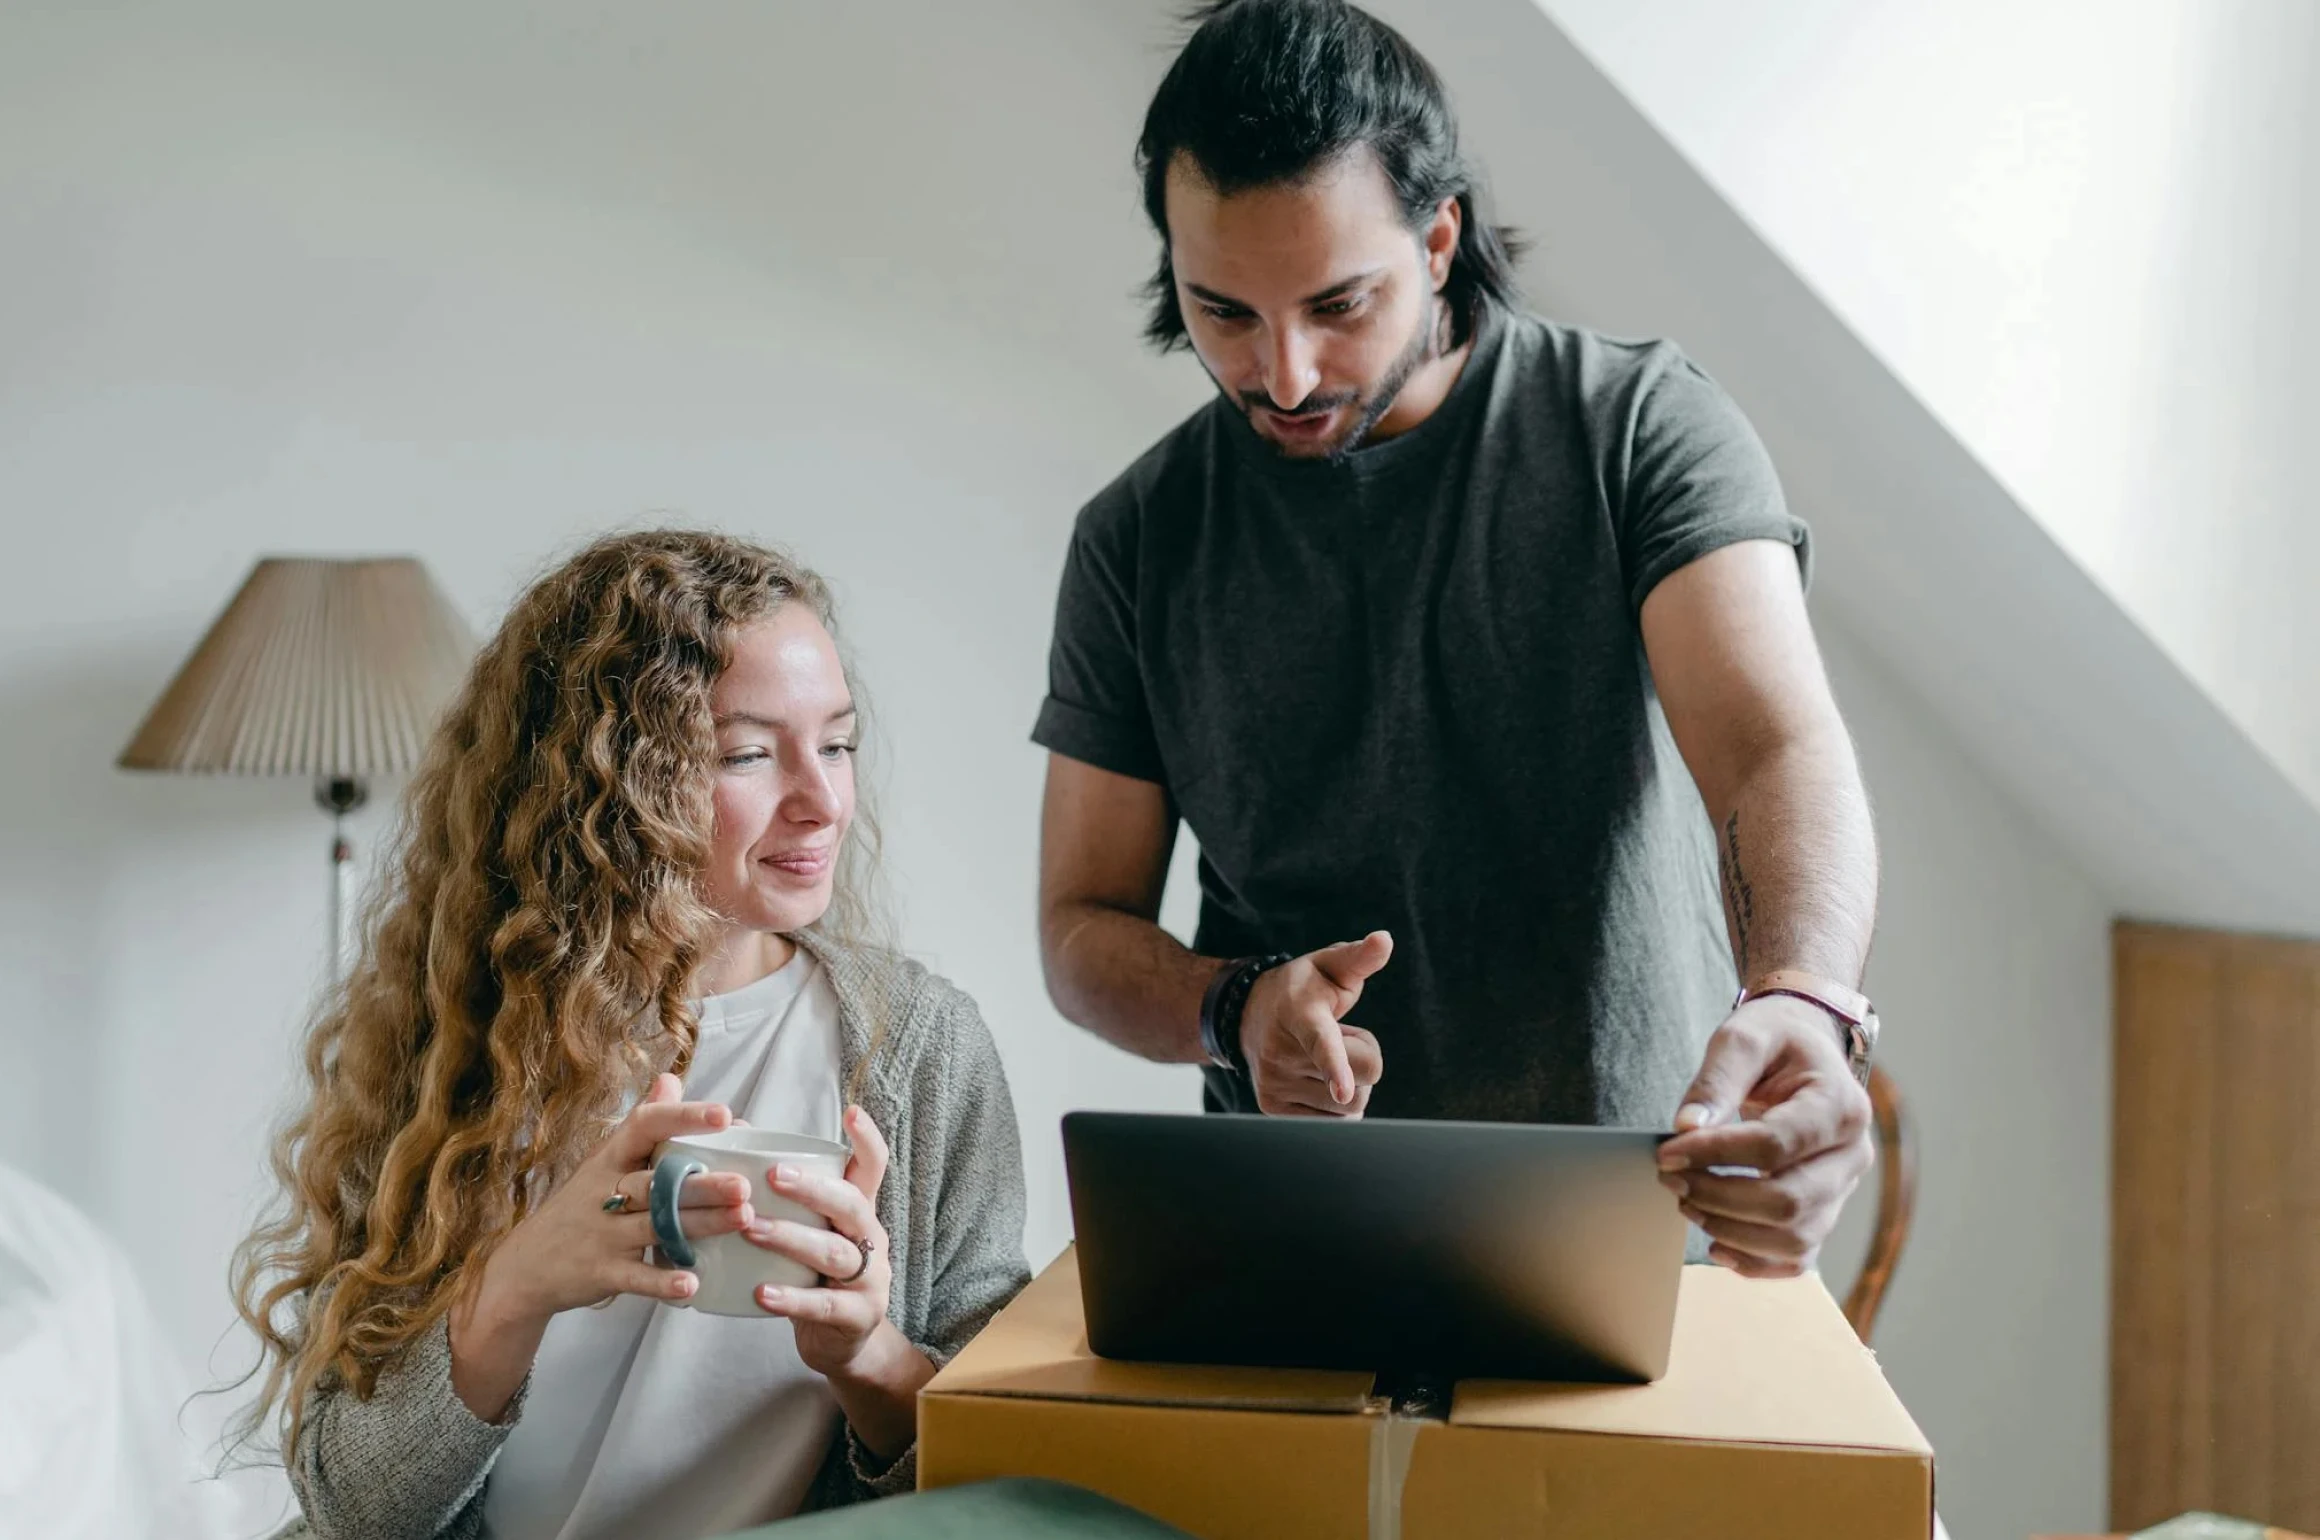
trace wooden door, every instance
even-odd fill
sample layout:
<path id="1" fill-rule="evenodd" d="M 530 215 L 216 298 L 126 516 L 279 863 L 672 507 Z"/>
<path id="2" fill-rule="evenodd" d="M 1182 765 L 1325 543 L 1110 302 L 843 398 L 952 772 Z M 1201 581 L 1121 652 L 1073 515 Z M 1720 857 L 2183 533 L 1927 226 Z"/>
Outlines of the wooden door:
<path id="1" fill-rule="evenodd" d="M 2303 1531 L 2320 1531 L 2320 944 L 2122 923 L 2114 932 L 2115 1038 L 2111 1363 L 2111 1517 L 2114 1529 L 2134 1530 L 2190 1509 L 2210 1509 Z"/>

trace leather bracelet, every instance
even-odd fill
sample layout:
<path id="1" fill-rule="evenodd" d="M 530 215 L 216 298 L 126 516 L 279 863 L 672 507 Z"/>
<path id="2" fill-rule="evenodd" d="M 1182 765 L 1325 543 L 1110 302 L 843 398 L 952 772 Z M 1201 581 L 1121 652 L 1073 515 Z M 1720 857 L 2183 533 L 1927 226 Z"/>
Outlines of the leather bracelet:
<path id="1" fill-rule="evenodd" d="M 1797 970 L 1781 970 L 1769 972 L 1742 987 L 1733 1008 L 1752 1000 L 1780 994 L 1803 1000 L 1824 1010 L 1836 1024 L 1850 1071 L 1856 1080 L 1866 1087 L 1881 1025 L 1873 1005 L 1864 994 L 1841 983 Z"/>
<path id="2" fill-rule="evenodd" d="M 1295 954 L 1280 952 L 1258 957 L 1245 957 L 1225 964 L 1211 980 L 1204 995 L 1198 1022 L 1202 1051 L 1209 1065 L 1244 1076 L 1249 1072 L 1239 1037 L 1245 1005 L 1257 979 L 1265 972 L 1291 961 Z"/>

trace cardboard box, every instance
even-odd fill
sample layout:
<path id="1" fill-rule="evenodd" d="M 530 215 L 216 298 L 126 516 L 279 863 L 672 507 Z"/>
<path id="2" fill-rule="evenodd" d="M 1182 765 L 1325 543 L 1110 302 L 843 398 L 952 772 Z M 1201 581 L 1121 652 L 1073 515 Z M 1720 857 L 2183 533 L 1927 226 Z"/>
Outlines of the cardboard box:
<path id="1" fill-rule="evenodd" d="M 1068 1250 L 927 1386 L 919 1401 L 919 1481 L 928 1489 L 1005 1476 L 1044 1476 L 1096 1490 L 1209 1540 L 1438 1540 L 1497 1535 L 1584 1537 L 1588 1540 L 1927 1540 L 1933 1527 L 1933 1452 L 1817 1278 L 1761 1283 L 1714 1268 L 1685 1268 L 1669 1375 L 1647 1387 L 1469 1381 L 1457 1386 L 1446 1414 L 1406 1415 L 1376 1397 L 1368 1373 L 1137 1364 L 1096 1359 L 1086 1344 L 1075 1256 Z"/>

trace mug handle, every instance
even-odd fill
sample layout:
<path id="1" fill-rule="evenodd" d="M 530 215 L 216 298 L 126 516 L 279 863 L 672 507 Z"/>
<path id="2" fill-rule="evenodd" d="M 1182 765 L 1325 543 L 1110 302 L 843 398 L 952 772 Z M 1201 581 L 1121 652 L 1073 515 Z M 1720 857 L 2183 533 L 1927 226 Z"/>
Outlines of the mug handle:
<path id="1" fill-rule="evenodd" d="M 693 1268 L 698 1256 L 681 1227 L 679 1201 L 682 1185 L 690 1177 L 708 1171 L 704 1163 L 678 1152 L 669 1152 L 655 1166 L 650 1186 L 649 1211 L 657 1254 L 663 1263 L 679 1268 Z"/>

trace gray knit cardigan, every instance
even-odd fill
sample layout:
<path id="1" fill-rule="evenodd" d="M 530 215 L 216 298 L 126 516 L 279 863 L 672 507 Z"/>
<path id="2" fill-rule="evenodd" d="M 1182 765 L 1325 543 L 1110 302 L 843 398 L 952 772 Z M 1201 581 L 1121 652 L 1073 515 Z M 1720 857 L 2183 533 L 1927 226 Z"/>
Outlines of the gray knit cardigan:
<path id="1" fill-rule="evenodd" d="M 843 1073 L 850 1087 L 881 1015 L 888 1024 L 863 1080 L 858 1097 L 887 1139 L 893 1156 L 877 1201 L 894 1271 L 889 1317 L 938 1366 L 956 1353 L 1029 1279 L 1021 1242 L 1025 1203 L 1019 1136 L 1005 1075 L 990 1033 L 969 996 L 916 963 L 887 954 L 839 947 L 808 932 L 798 938 L 827 968 L 840 1003 Z M 383 1373 L 368 1400 L 332 1382 L 314 1391 L 287 1468 L 305 1517 L 281 1533 L 325 1540 L 480 1540 L 485 1534 L 483 1493 L 497 1452 L 521 1417 L 528 1380 L 498 1423 L 477 1420 L 451 1388 L 447 1325 L 440 1321 Z M 882 1463 L 847 1428 L 837 1436 L 805 1502 L 809 1511 L 904 1491 L 915 1485 L 915 1449 Z"/>

